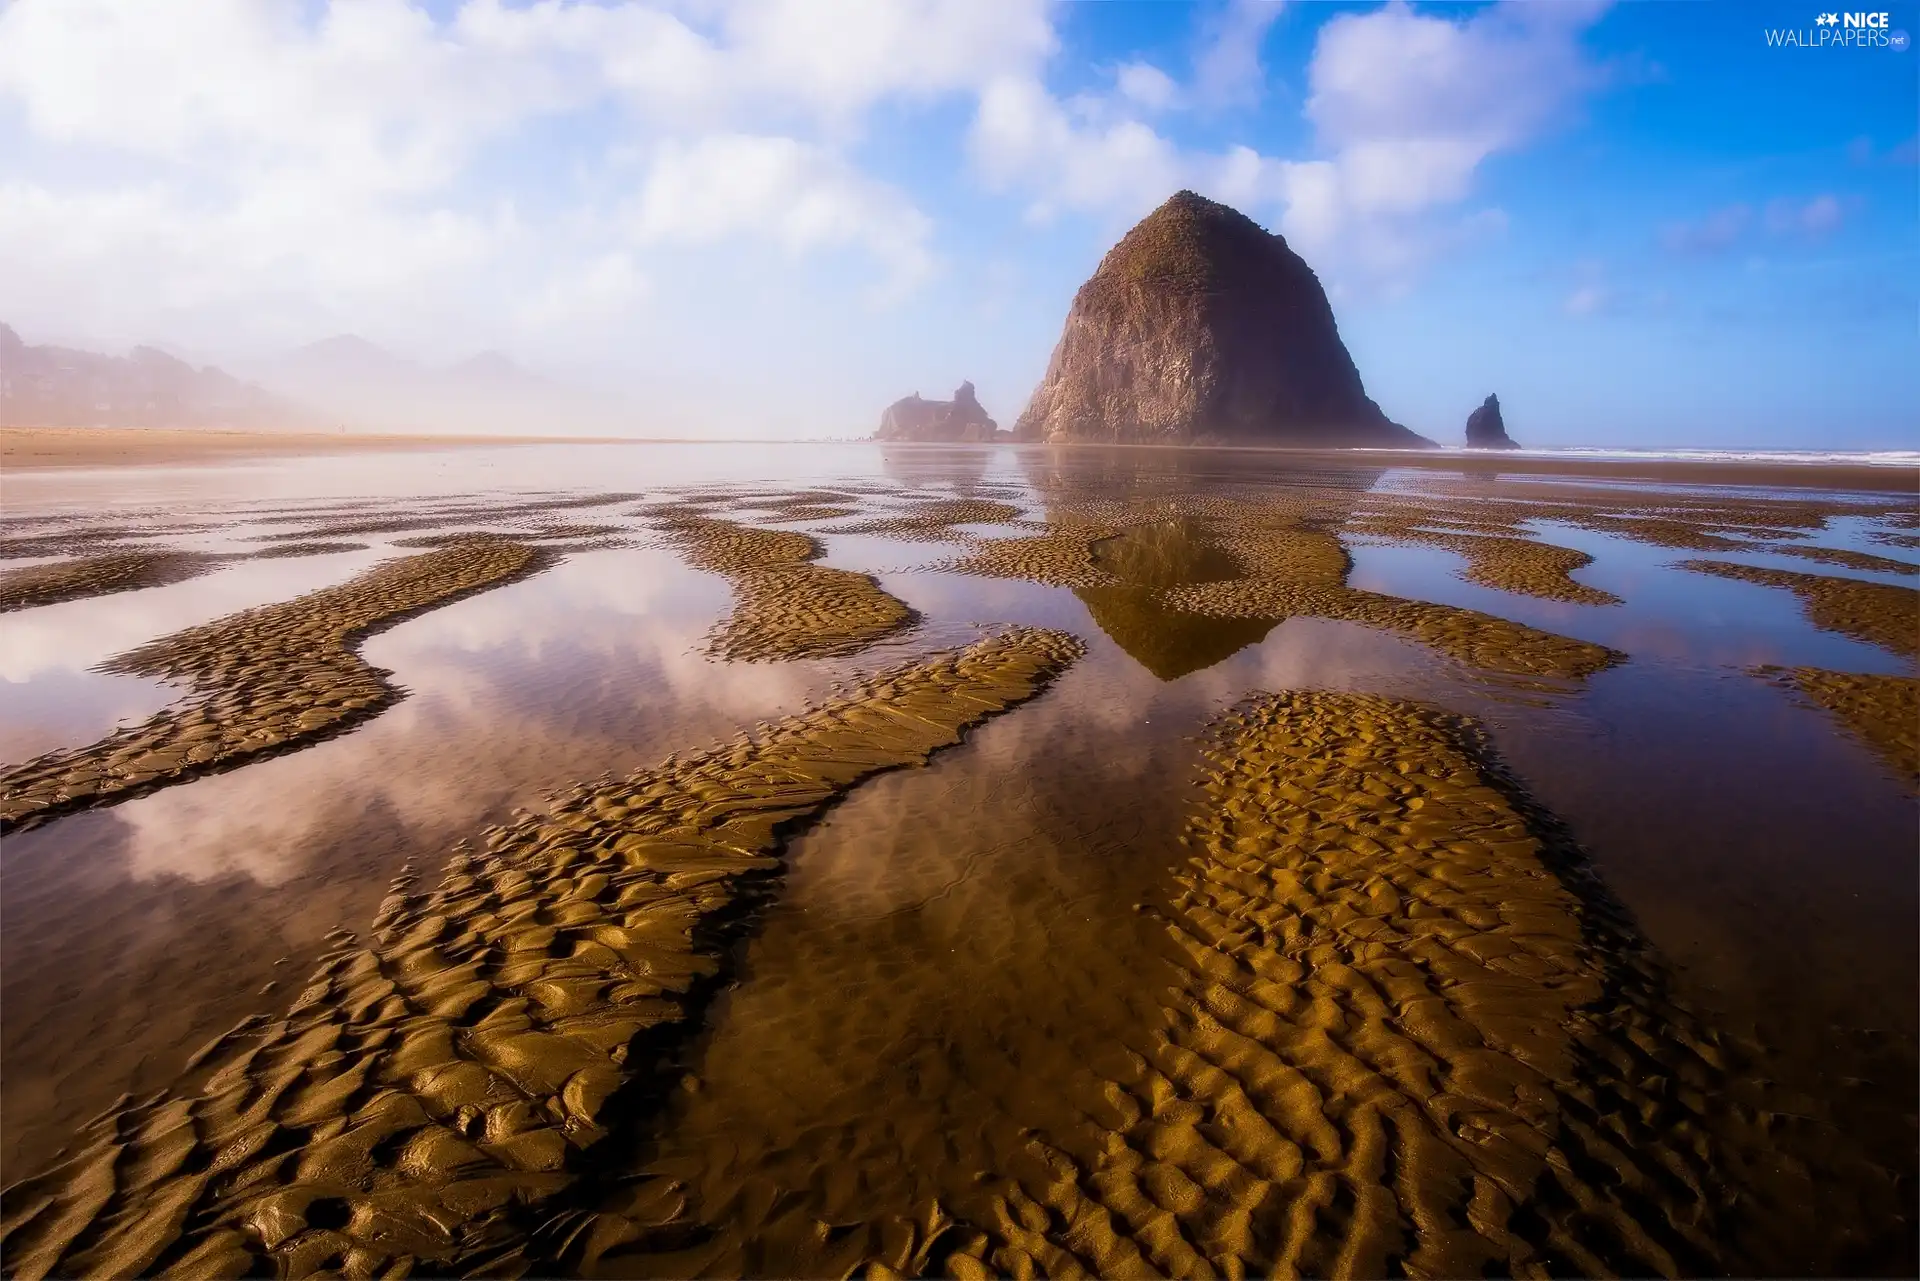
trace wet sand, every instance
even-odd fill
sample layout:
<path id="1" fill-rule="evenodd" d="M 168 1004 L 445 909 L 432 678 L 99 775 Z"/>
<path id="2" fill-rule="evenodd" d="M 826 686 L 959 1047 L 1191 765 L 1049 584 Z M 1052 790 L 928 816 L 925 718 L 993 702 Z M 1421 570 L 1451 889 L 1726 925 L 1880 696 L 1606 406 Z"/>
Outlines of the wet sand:
<path id="1" fill-rule="evenodd" d="M 395 701 L 400 693 L 352 651 L 367 634 L 419 612 L 547 567 L 552 556 L 519 544 L 481 538 L 388 564 L 348 584 L 168 637 L 109 661 L 105 670 L 163 678 L 190 687 L 187 703 L 89 746 L 36 758 L 0 773 L 0 832 L 24 830 L 61 814 L 118 801 L 344 731 Z"/>
<path id="2" fill-rule="evenodd" d="M 44 556 L 141 544 L 197 555 L 355 539 L 333 592 L 468 546 L 476 533 L 553 563 L 422 610 L 354 652 L 291 599 L 272 643 L 326 666 L 342 655 L 416 697 L 321 741 L 10 837 L 5 857 L 4 1253 L 9 1271 L 477 1269 L 542 1275 L 1163 1273 L 1900 1274 L 1913 1267 L 1916 1005 L 1909 653 L 1884 643 L 1912 606 L 1911 578 L 1866 548 L 1911 525 L 1914 505 L 1870 494 L 1646 489 L 1316 467 L 1218 476 L 1211 456 L 1001 450 L 881 456 L 882 470 L 657 484 L 604 465 L 571 491 L 423 490 L 410 498 L 170 505 L 165 515 L 18 513 L 1 532 Z M 250 857 L 289 805 L 342 934 L 287 943 L 302 875 L 116 871 L 124 859 Z M 141 916 L 179 964 L 218 939 L 220 986 L 157 984 L 159 953 L 132 945 Z M 1704 554 L 1714 566 L 1819 561 L 1835 573 L 1723 577 L 1679 567 Z M 110 1025 L 129 989 L 148 993 L 128 1046 L 62 1040 Z M 1654 757 L 1724 723 L 1729 753 L 1686 756 L 1693 783 Z M 28 1088 L 55 1099 L 70 1138 L 26 1116 Z M 5 627 L 88 607 L 84 600 L 16 610 Z M 190 583 L 119 591 L 129 611 Z M 403 822 L 409 777 L 437 790 Z"/>
<path id="3" fill-rule="evenodd" d="M 13 1275 L 240 1275 L 264 1261 L 293 1276 L 334 1268 L 357 1276 L 426 1264 L 517 1273 L 581 1233 L 557 1233 L 543 1210 L 632 1125 L 642 1123 L 672 1061 L 671 1036 L 710 994 L 727 942 L 766 885 L 778 834 L 871 773 L 922 762 L 979 720 L 1033 696 L 1079 654 L 1072 637 L 1017 629 L 930 662 L 885 673 L 851 696 L 734 744 L 615 783 L 584 786 L 557 800 L 548 815 L 489 831 L 483 851 L 457 850 L 437 891 L 418 895 L 404 876 L 373 920 L 370 947 L 346 930 L 281 1021 L 249 1020 L 193 1056 L 179 1088 L 115 1107 L 88 1127 L 89 1144 L 60 1168 L 6 1190 L 0 1216 Z M 584 1226 L 590 1241 L 618 1238 L 617 1222 Z"/>
<path id="4" fill-rule="evenodd" d="M 1373 467 L 1448 472 L 1486 480 L 1514 477 L 1561 476 L 1632 482 L 1796 488 L 1912 494 L 1920 490 L 1920 468 L 1850 464 L 1516 457 L 1505 455 L 1426 454 L 1420 451 L 1322 450 L 1220 447 L 1194 451 L 1174 451 L 1152 446 L 1026 446 L 1054 453 L 1080 448 L 1103 453 L 1119 450 L 1216 455 L 1253 454 L 1271 457 L 1290 467 Z M 689 442 L 609 437 L 521 436 L 452 436 L 306 432 L 234 432 L 174 429 L 0 427 L 0 469 L 21 470 L 53 467 L 154 465 L 253 455 L 401 450 L 431 450 L 523 444 L 650 445 Z M 760 442 L 790 448 L 795 442 Z M 915 446 L 890 446 L 911 454 Z M 951 447 L 931 446 L 934 454 Z"/>
<path id="5" fill-rule="evenodd" d="M 716 628 L 709 650 L 718 657 L 747 661 L 837 656 L 857 653 L 880 639 L 908 627 L 915 621 L 912 611 L 882 590 L 871 577 L 813 564 L 825 551 L 817 539 L 797 532 L 764 530 L 702 515 L 675 514 L 664 522 L 668 535 L 696 567 L 728 576 L 738 598 L 734 615 Z M 781 507 L 777 514 L 786 519 L 822 519 L 854 513 L 857 509 L 806 504 Z"/>
<path id="6" fill-rule="evenodd" d="M 1920 792 L 1920 681 L 1913 677 L 1834 672 L 1808 668 L 1781 669 L 1762 668 L 1756 673 L 1795 689 L 1837 717 L 1888 761 L 1893 768 L 1906 774 Z"/>
<path id="7" fill-rule="evenodd" d="M 190 553 L 132 551 L 107 553 L 0 573 L 0 613 L 115 592 L 160 586 L 206 572 L 215 563 L 211 558 Z"/>
<path id="8" fill-rule="evenodd" d="M 205 429 L 133 428 L 40 428 L 0 427 L 0 470 L 163 465 L 278 455 L 430 450 L 521 443 L 542 438 L 414 436 L 335 432 L 234 432 Z"/>

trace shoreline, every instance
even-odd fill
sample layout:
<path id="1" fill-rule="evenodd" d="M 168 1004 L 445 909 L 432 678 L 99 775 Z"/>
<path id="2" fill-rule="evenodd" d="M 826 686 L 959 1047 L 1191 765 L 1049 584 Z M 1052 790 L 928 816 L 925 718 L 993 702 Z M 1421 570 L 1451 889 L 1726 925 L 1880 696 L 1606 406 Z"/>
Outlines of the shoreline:
<path id="1" fill-rule="evenodd" d="M 1629 481 L 1682 482 L 1742 486 L 1820 488 L 1920 494 L 1920 466 L 1831 462 L 1744 461 L 1725 459 L 1622 459 L 1618 458 L 1514 456 L 1500 452 L 1471 455 L 1371 449 L 1297 449 L 1282 447 L 1227 447 L 1258 453 L 1272 453 L 1333 462 L 1359 462 L 1367 465 L 1455 471 L 1478 478 L 1562 476 Z"/>
<path id="2" fill-rule="evenodd" d="M 326 454 L 448 449 L 481 446 L 588 442 L 590 437 L 497 436 L 288 431 L 284 432 L 184 428 L 0 427 L 0 473 L 76 468 L 175 464 L 289 454 Z"/>
<path id="3" fill-rule="evenodd" d="M 0 472 L 177 464 L 286 455 L 462 449 L 536 445 L 831 445 L 872 444 L 907 450 L 989 449 L 1174 451 L 1183 454 L 1248 454 L 1288 459 L 1315 466 L 1402 468 L 1450 471 L 1481 478 L 1562 476 L 1585 479 L 1815 489 L 1920 495 L 1920 466 L 1847 462 L 1708 459 L 1635 459 L 1526 455 L 1247 445 L 1168 446 L 1131 444 L 998 442 L 977 444 L 827 440 L 703 440 L 635 437 L 274 432 L 165 428 L 7 427 L 0 427 Z"/>

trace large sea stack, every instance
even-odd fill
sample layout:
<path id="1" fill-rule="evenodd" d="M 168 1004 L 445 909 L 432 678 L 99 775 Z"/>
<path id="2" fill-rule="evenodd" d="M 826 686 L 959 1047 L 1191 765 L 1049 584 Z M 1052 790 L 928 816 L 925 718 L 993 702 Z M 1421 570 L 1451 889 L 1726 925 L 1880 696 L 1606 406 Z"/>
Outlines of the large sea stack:
<path id="1" fill-rule="evenodd" d="M 1078 292 L 1044 380 L 1014 429 L 1021 440 L 1173 444 L 1218 443 L 1330 446 L 1428 446 L 1432 443 L 1390 420 L 1365 393 L 1359 374 L 1341 340 L 1329 302 L 1314 272 L 1285 242 L 1236 210 L 1182 190 L 1127 233 Z"/>
<path id="2" fill-rule="evenodd" d="M 1490 394 L 1479 408 L 1470 414 L 1465 427 L 1466 444 L 1470 448 L 1507 449 L 1518 449 L 1519 445 L 1507 435 L 1497 395 Z"/>
<path id="3" fill-rule="evenodd" d="M 991 441 L 997 437 L 997 425 L 979 403 L 972 382 L 962 382 L 951 401 L 926 400 L 917 393 L 893 403 L 884 412 L 874 439 L 884 441 L 955 442 Z"/>

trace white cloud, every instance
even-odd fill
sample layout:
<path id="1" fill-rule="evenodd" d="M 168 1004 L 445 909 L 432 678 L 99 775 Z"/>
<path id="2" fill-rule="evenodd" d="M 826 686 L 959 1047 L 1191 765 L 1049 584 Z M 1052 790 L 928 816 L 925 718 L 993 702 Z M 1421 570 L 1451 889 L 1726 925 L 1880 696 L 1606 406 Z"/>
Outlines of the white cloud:
<path id="1" fill-rule="evenodd" d="M 1194 97 L 1201 105 L 1217 107 L 1255 104 L 1262 98 L 1267 74 L 1261 58 L 1261 47 L 1268 30 L 1282 13 L 1284 0 L 1227 0 L 1226 6 L 1203 24 L 1203 46 L 1195 60 Z"/>
<path id="2" fill-rule="evenodd" d="M 158 338 L 214 354 L 257 355 L 345 329 L 432 360 L 506 344 L 557 352 L 662 350 L 695 293 L 738 261 L 735 246 L 767 246 L 774 276 L 817 254 L 866 259 L 854 272 L 781 276 L 798 315 L 800 289 L 816 315 L 860 295 L 892 302 L 940 273 L 934 225 L 911 194 L 862 167 L 865 133 L 882 112 L 953 99 L 975 105 L 966 147 L 976 174 L 1042 219 L 1077 210 L 1111 222 L 1139 216 L 1182 186 L 1202 191 L 1280 227 L 1331 276 L 1404 279 L 1422 260 L 1498 225 L 1498 212 L 1465 210 L 1484 159 L 1533 138 L 1591 78 L 1577 44 L 1590 8 L 1509 4 L 1457 21 L 1392 5 L 1326 23 L 1308 78 L 1317 154 L 1281 158 L 1240 144 L 1191 149 L 1152 123 L 1159 114 L 1252 103 L 1268 81 L 1259 51 L 1279 4 L 1225 0 L 1203 17 L 1189 82 L 1143 60 L 1120 65 L 1108 92 L 1057 97 L 1044 75 L 1057 46 L 1053 0 L 212 0 L 174 6 L 130 0 L 0 0 L 0 146 L 14 162 L 0 181 L 0 268 L 10 320 L 32 336 L 114 347 Z"/>
<path id="3" fill-rule="evenodd" d="M 1052 52 L 1049 0 L 851 0 L 826 5 L 805 0 L 456 0 L 202 0 L 178 6 L 139 0 L 16 0 L 0 7 L 0 112 L 0 147 L 20 156 L 0 186 L 0 278 L 8 281 L 9 320 L 32 331 L 113 346 L 160 337 L 214 351 L 283 345 L 343 328 L 436 356 L 497 343 L 517 327 L 556 326 L 554 347 L 603 334 L 610 323 L 642 324 L 658 257 L 733 238 L 769 242 L 797 254 L 843 248 L 872 257 L 885 295 L 895 298 L 931 273 L 930 223 L 904 194 L 859 172 L 850 153 L 866 118 L 884 103 L 969 93 Z"/>
<path id="4" fill-rule="evenodd" d="M 517 319 L 522 330 L 536 334 L 596 320 L 603 324 L 628 314 L 650 291 L 649 283 L 628 251 L 611 251 L 568 271 L 559 272 L 549 279 L 536 297 L 521 307 Z"/>
<path id="5" fill-rule="evenodd" d="M 850 114 L 891 96 L 925 97 L 976 88 L 993 77 L 1045 57 L 1057 48 L 1047 0 L 1009 0 L 991 5 L 974 0 L 832 0 L 765 0 L 725 5 L 724 23 L 743 72 L 762 82 L 778 86 L 816 108 Z"/>
<path id="6" fill-rule="evenodd" d="M 1150 127 L 1130 118 L 1107 124 L 1075 120 L 1065 105 L 1048 92 L 1037 76 L 1008 77 L 985 87 L 969 141 L 973 157 L 987 181 L 1001 190 L 1016 186 L 1036 193 L 1029 211 L 1037 218 L 1051 217 L 1062 210 L 1116 210 L 1131 215 L 1142 213 L 1176 190 L 1181 164 L 1177 150 Z"/>
<path id="7" fill-rule="evenodd" d="M 1494 210 L 1435 223 L 1435 215 L 1468 199 L 1481 165 L 1493 155 L 1526 144 L 1551 125 L 1572 101 L 1601 81 L 1584 56 L 1579 37 L 1604 5 L 1507 3 L 1479 11 L 1464 21 L 1418 13 L 1399 0 L 1373 12 L 1332 18 L 1322 27 L 1310 66 L 1307 111 L 1326 159 L 1285 166 L 1287 208 L 1280 227 L 1308 256 L 1369 275 L 1387 277 L 1406 271 L 1434 252 L 1500 223 Z"/>
<path id="8" fill-rule="evenodd" d="M 1049 93 L 1036 71 L 995 81 L 983 92 L 970 143 L 974 161 L 990 185 L 1030 192 L 1032 215 L 1043 218 L 1068 210 L 1100 212 L 1116 219 L 1138 217 L 1181 187 L 1190 187 L 1268 219 L 1319 269 L 1362 285 L 1398 290 L 1423 262 L 1503 230 L 1506 216 L 1497 209 L 1464 210 L 1485 160 L 1532 141 L 1601 78 L 1580 47 L 1581 35 L 1604 5 L 1503 3 L 1462 20 L 1417 13 L 1399 0 L 1367 14 L 1335 16 L 1322 26 L 1308 75 L 1306 113 L 1322 155 L 1300 159 L 1266 155 L 1244 145 L 1213 153 L 1183 149 L 1142 119 L 1150 111 L 1246 99 L 1265 80 L 1258 47 L 1280 6 L 1236 1 L 1207 24 L 1212 42 L 1197 61 L 1195 83 L 1183 88 L 1144 62 L 1121 67 L 1113 95 L 1060 99 Z"/>
<path id="9" fill-rule="evenodd" d="M 917 284 L 932 268 L 927 244 L 932 224 L 901 192 L 865 176 L 831 152 L 787 138 L 730 134 L 710 136 L 691 144 L 667 143 L 655 161 L 632 214 L 632 231 L 641 241 L 702 244 L 738 236 L 762 236 L 794 254 L 829 246 L 863 245 L 890 268 L 885 293 L 897 294 Z"/>
<path id="10" fill-rule="evenodd" d="M 1116 75 L 1116 86 L 1121 97 L 1148 110 L 1163 110 L 1175 104 L 1179 97 L 1179 89 L 1170 76 L 1152 64 L 1138 61 L 1122 65 Z"/>

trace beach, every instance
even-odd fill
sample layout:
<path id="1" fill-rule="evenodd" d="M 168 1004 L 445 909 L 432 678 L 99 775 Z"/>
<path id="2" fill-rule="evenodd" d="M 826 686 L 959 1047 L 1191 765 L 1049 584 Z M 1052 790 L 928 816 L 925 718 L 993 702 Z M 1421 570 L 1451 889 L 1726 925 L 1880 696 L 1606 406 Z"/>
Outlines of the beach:
<path id="1" fill-rule="evenodd" d="M 287 440 L 208 453 L 88 454 L 53 441 L 11 475 L 0 537 L 0 1136 L 10 1273 L 488 1270 L 580 1276 L 1279 1272 L 1906 1275 L 1915 1263 L 1920 880 L 1912 859 L 1920 514 L 1906 467 L 1273 451 L 627 442 Z"/>

